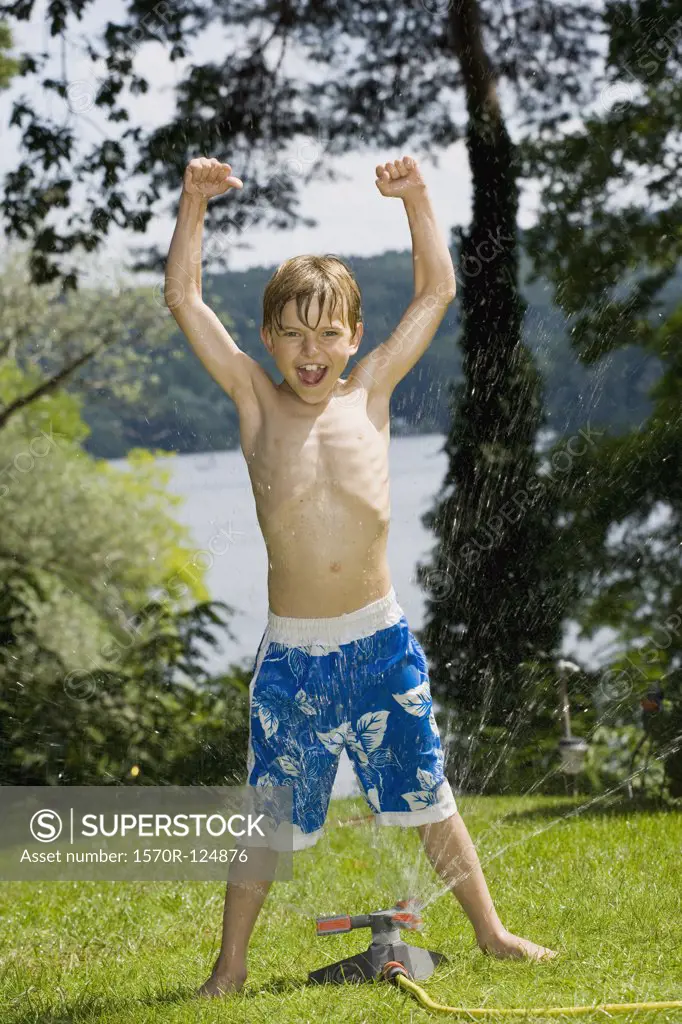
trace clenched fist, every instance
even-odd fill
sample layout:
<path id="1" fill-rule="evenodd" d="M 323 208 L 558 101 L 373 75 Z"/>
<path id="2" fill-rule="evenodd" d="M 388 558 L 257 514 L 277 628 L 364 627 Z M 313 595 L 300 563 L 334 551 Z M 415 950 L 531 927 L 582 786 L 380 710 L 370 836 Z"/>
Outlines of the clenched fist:
<path id="1" fill-rule="evenodd" d="M 216 158 L 194 158 L 187 166 L 183 180 L 183 189 L 186 193 L 208 199 L 221 195 L 231 188 L 242 189 L 243 183 L 239 178 L 232 176 L 232 169 L 229 164 L 221 163 Z"/>
<path id="2" fill-rule="evenodd" d="M 403 198 L 419 191 L 425 191 L 426 186 L 417 163 L 413 158 L 406 156 L 401 160 L 376 166 L 376 185 L 382 196 Z"/>

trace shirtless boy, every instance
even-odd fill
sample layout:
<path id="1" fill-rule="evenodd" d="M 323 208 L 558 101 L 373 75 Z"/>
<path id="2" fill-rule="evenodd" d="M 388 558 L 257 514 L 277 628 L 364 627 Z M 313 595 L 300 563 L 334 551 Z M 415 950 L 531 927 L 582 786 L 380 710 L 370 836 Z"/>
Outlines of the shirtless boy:
<path id="1" fill-rule="evenodd" d="M 239 347 L 201 296 L 202 231 L 208 200 L 243 186 L 228 164 L 205 158 L 191 160 L 185 173 L 177 221 L 167 261 L 165 295 L 168 307 L 204 366 L 237 405 L 241 439 L 269 561 L 268 580 L 269 611 L 250 686 L 250 735 L 247 763 L 249 783 L 293 786 L 293 850 L 312 846 L 321 836 L 341 750 L 345 746 L 368 804 L 381 825 L 416 826 L 430 862 L 452 891 L 471 921 L 479 948 L 499 958 L 551 959 L 557 953 L 508 932 L 497 915 L 472 842 L 443 772 L 443 754 L 433 713 L 425 654 L 410 630 L 393 588 L 386 553 L 390 514 L 388 459 L 390 398 L 395 387 L 424 354 L 455 294 L 455 275 L 447 245 L 436 222 L 427 188 L 415 159 L 407 157 L 376 168 L 376 186 L 382 196 L 402 199 L 413 242 L 414 296 L 392 336 L 362 358 L 346 378 L 341 377 L 351 356 L 358 350 L 363 334 L 359 288 L 345 263 L 333 256 L 298 256 L 283 263 L 265 289 L 261 337 L 283 378 L 280 384 Z M 240 990 L 245 981 L 248 942 L 271 883 L 227 884 L 220 953 L 199 995 L 215 996 Z M 283 714 L 270 713 L 279 694 Z"/>

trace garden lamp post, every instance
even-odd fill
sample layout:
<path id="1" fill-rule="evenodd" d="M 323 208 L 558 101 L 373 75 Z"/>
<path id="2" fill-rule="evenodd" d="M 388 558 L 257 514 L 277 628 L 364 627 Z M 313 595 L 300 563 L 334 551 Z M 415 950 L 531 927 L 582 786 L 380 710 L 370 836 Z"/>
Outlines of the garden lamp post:
<path id="1" fill-rule="evenodd" d="M 579 666 L 569 660 L 559 659 L 557 663 L 559 674 L 559 681 L 564 735 L 559 741 L 559 750 L 561 757 L 561 770 L 567 775 L 573 775 L 573 793 L 575 797 L 577 788 L 575 776 L 582 771 L 588 746 L 583 738 L 571 736 L 570 711 L 567 689 L 567 674 L 580 672 Z"/>

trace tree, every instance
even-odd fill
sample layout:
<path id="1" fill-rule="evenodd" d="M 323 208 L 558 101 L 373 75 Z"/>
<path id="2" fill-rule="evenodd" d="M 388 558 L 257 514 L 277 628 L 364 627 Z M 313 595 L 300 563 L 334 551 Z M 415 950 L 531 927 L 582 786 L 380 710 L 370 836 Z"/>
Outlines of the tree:
<path id="1" fill-rule="evenodd" d="M 217 643 L 212 627 L 227 627 L 228 605 L 207 601 L 203 564 L 197 565 L 186 529 L 173 521 L 168 508 L 179 501 L 165 491 L 169 474 L 144 452 L 131 455 L 127 473 L 91 458 L 79 446 L 88 429 L 79 418 L 77 398 L 59 392 L 23 407 L 0 433 L 2 532 L 0 543 L 0 778 L 4 784 L 115 784 L 131 780 L 130 771 L 136 765 L 142 782 L 185 784 L 233 783 L 240 778 L 248 725 L 248 676 L 238 665 L 214 679 L 204 669 L 204 645 Z"/>
<path id="2" fill-rule="evenodd" d="M 171 44 L 170 59 L 184 56 L 195 33 L 216 22 L 244 31 L 221 65 L 192 66 L 179 88 L 176 118 L 145 136 L 139 128 L 126 129 L 121 139 L 135 145 L 139 157 L 132 170 L 147 182 L 135 208 L 122 193 L 121 182 L 129 161 L 125 146 L 108 141 L 74 167 L 77 180 L 102 175 L 106 208 L 100 191 L 68 234 L 44 236 L 36 230 L 51 210 L 23 166 L 8 177 L 4 206 L 12 232 L 30 223 L 34 238 L 32 271 L 42 281 L 61 273 L 54 252 L 97 247 L 113 218 L 121 226 L 144 230 L 151 205 L 169 188 L 176 189 L 189 155 L 226 153 L 244 181 L 252 184 L 235 203 L 217 204 L 212 211 L 213 256 L 225 253 L 226 238 L 261 220 L 283 228 L 297 222 L 297 179 L 330 172 L 330 159 L 371 138 L 374 145 L 402 148 L 406 142 L 436 152 L 464 134 L 452 116 L 452 105 L 462 89 L 466 97 L 466 131 L 475 195 L 473 224 L 461 239 L 462 251 L 466 404 L 448 442 L 452 466 L 444 487 L 458 486 L 455 502 L 446 499 L 434 513 L 444 560 L 451 559 L 453 539 L 471 537 L 490 510 L 502 526 L 471 582 L 434 604 L 426 638 L 444 692 L 461 694 L 476 665 L 485 683 L 474 688 L 475 705 L 496 724 L 506 726 L 520 707 L 532 707 L 532 691 L 518 665 L 532 654 L 546 660 L 557 642 L 561 578 L 540 568 L 553 526 L 551 501 L 532 497 L 520 524 L 501 516 L 510 498 L 537 482 L 534 441 L 542 415 L 537 374 L 520 338 L 522 307 L 517 290 L 516 216 L 518 167 L 494 83 L 509 84 L 528 123 L 566 119 L 574 105 L 589 96 L 591 64 L 598 54 L 589 36 L 600 24 L 599 12 L 587 3 L 460 1 L 449 4 L 295 2 L 255 10 L 252 4 L 231 0 L 204 8 L 188 1 L 145 13 L 135 4 L 131 22 L 107 26 L 104 40 L 109 75 L 92 94 L 92 103 L 108 111 L 109 123 L 128 120 L 120 101 L 124 85 L 141 92 L 149 85 L 135 70 L 133 43 L 155 38 Z M 57 133 L 20 102 L 13 114 L 47 164 L 55 163 L 55 203 L 68 206 L 72 181 L 64 172 L 64 154 L 73 148 L 73 126 Z M 311 68 L 345 62 L 343 79 L 306 80 L 284 60 L 291 42 L 301 45 Z M 70 4 L 50 12 L 52 34 L 65 33 Z M 270 154 L 298 142 L 298 151 L 273 172 Z M 450 671 L 458 656 L 456 629 L 463 621 L 469 633 L 460 664 Z M 47 82 L 47 87 L 68 98 L 68 82 Z M 454 533 L 454 509 L 462 510 L 461 533 Z M 145 265 L 159 267 L 159 254 L 147 253 Z M 95 41 L 88 46 L 93 59 L 103 53 Z M 67 269 L 65 284 L 75 284 L 75 271 Z M 477 274 L 469 272 L 474 260 L 483 265 Z M 39 71 L 35 61 L 25 71 Z"/>
<path id="3" fill-rule="evenodd" d="M 629 767 L 635 769 L 637 755 L 662 760 L 669 795 L 682 798 L 682 588 L 680 566 L 682 535 L 682 346 L 682 305 L 662 298 L 681 261 L 682 245 L 680 231 L 682 168 L 678 152 L 682 120 L 681 2 L 674 0 L 654 3 L 610 2 L 605 13 L 609 29 L 608 76 L 597 107 L 580 128 L 551 134 L 525 146 L 524 160 L 541 174 L 544 187 L 540 217 L 528 237 L 535 269 L 552 279 L 557 301 L 572 322 L 572 344 L 585 364 L 596 365 L 622 347 L 636 345 L 660 360 L 664 371 L 652 390 L 653 414 L 637 428 L 617 437 L 605 435 L 581 463 L 562 499 L 565 550 L 573 552 L 573 584 L 581 595 L 579 610 L 585 636 L 606 625 L 617 631 L 617 643 L 600 688 L 605 715 L 638 726 L 641 734 Z"/>
<path id="4" fill-rule="evenodd" d="M 236 666 L 217 679 L 207 675 L 200 643 L 217 643 L 209 626 L 227 627 L 228 605 L 209 601 L 203 581 L 205 567 L 197 565 L 187 529 L 174 522 L 169 510 L 181 500 L 167 491 L 170 473 L 145 451 L 131 452 L 126 472 L 90 457 L 81 448 L 89 429 L 79 416 L 82 399 L 94 387 L 123 397 L 140 394 L 133 375 L 149 363 L 145 352 L 114 352 L 113 343 L 123 335 L 153 345 L 165 339 L 168 323 L 143 289 L 133 289 L 116 297 L 105 291 L 59 295 L 55 286 L 32 286 L 18 260 L 0 276 L 4 304 L 0 348 L 0 505 L 3 527 L 0 539 L 0 776 L 5 784 L 84 784 L 122 782 L 135 764 L 146 782 L 233 782 L 238 775 L 247 721 L 244 670 Z M 77 373 L 87 366 L 91 377 L 82 383 Z"/>
<path id="5" fill-rule="evenodd" d="M 288 0 L 283 4 L 258 6 L 244 0 L 158 2 L 128 3 L 124 21 L 107 21 L 103 35 L 77 40 L 92 64 L 91 78 L 70 78 L 68 60 L 54 73 L 42 52 L 23 54 L 20 74 L 64 101 L 64 116 L 45 117 L 23 96 L 14 101 L 11 123 L 22 130 L 24 160 L 6 178 L 2 209 L 9 237 L 31 238 L 31 271 L 37 283 L 61 278 L 69 288 L 78 282 L 78 268 L 71 254 L 98 251 L 114 226 L 143 234 L 160 199 L 177 193 L 186 161 L 199 153 L 227 154 L 247 185 L 237 201 L 209 207 L 210 255 L 218 261 L 244 230 L 259 222 L 280 230 L 302 222 L 298 209 L 299 186 L 315 177 L 335 179 L 334 157 L 368 143 L 394 150 L 406 144 L 435 153 L 463 136 L 453 113 L 464 85 L 463 72 L 455 56 L 457 20 L 477 5 L 498 80 L 511 89 L 526 125 L 540 118 L 564 118 L 590 98 L 591 68 L 599 49 L 591 41 L 602 22 L 594 5 L 576 0 L 469 4 L 431 2 Z M 171 61 L 189 58 L 192 41 L 208 29 L 226 32 L 223 61 L 191 64 L 176 90 L 176 111 L 171 121 L 149 131 L 130 122 L 129 98 L 149 90 L 141 56 L 145 43 L 161 43 Z M 46 27 L 66 47 L 95 0 L 67 0 L 47 6 Z M 91 118 L 94 111 L 106 117 L 107 136 L 89 149 L 81 137 L 81 114 Z M 33 15 L 34 1 L 0 4 L 0 14 L 24 22 Z M 306 61 L 308 79 L 288 56 L 296 46 Z M 140 262 L 159 269 L 163 254 L 154 251 Z M 85 186 L 85 201 L 74 208 L 75 184 Z M 141 183 L 133 200 L 125 184 L 132 181 Z M 61 210 L 71 211 L 66 226 L 58 223 Z M 327 72 L 341 65 L 345 71 L 338 77 Z"/>
<path id="6" fill-rule="evenodd" d="M 432 691 L 442 702 L 456 710 L 457 730 L 449 758 L 461 785 L 501 787 L 509 761 L 509 752 L 538 720 L 539 694 L 547 689 L 547 669 L 551 654 L 559 647 L 561 622 L 566 599 L 561 574 L 546 574 L 554 536 L 554 506 L 538 473 L 535 439 L 543 420 L 540 378 L 521 336 L 524 305 L 518 291 L 517 158 L 501 110 L 493 68 L 485 49 L 477 4 L 466 2 L 451 6 L 452 33 L 466 85 L 468 115 L 467 140 L 474 187 L 473 217 L 469 231 L 460 233 L 460 265 L 464 272 L 462 337 L 464 382 L 454 393 L 453 422 L 445 445 L 450 465 L 436 505 L 423 519 L 440 541 L 430 564 L 419 565 L 419 577 L 432 593 L 427 598 L 427 622 L 419 635 L 433 665 Z M 538 663 L 534 671 L 528 670 L 531 659 Z"/>

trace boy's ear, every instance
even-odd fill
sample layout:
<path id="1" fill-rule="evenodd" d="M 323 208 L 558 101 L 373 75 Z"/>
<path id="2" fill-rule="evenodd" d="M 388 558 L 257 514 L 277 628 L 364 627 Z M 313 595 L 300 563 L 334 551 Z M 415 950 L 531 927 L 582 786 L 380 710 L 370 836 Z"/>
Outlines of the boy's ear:
<path id="1" fill-rule="evenodd" d="M 273 347 L 271 338 L 271 334 L 270 330 L 262 327 L 260 329 L 260 336 L 262 341 L 270 353 L 273 354 Z"/>
<path id="2" fill-rule="evenodd" d="M 351 354 L 354 354 L 358 349 L 360 345 L 363 335 L 364 331 L 364 325 L 362 321 L 357 324 L 355 333 L 351 342 Z"/>

